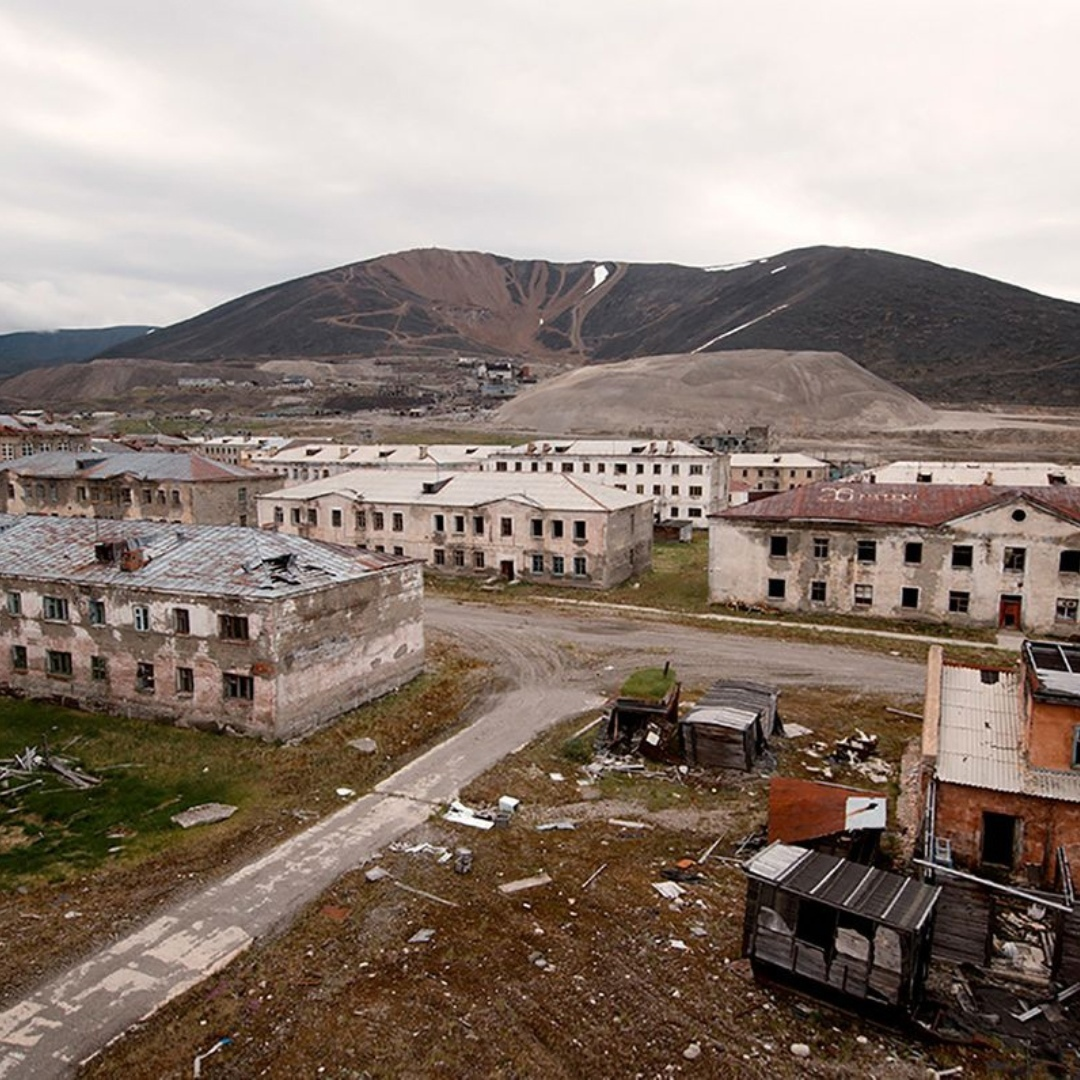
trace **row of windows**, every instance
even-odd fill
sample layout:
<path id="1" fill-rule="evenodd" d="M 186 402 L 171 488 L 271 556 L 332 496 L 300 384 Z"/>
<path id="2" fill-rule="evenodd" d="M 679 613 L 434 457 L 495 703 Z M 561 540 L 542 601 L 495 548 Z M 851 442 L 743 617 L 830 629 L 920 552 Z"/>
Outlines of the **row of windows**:
<path id="1" fill-rule="evenodd" d="M 1004 548 L 1001 568 L 1005 571 L 1021 572 L 1026 568 L 1026 547 L 1008 546 Z M 974 566 L 974 546 L 969 544 L 954 544 L 951 549 L 950 564 L 953 569 L 968 569 Z M 862 563 L 877 563 L 877 541 L 872 539 L 858 539 L 856 543 L 856 561 Z M 1065 549 L 1059 552 L 1059 573 L 1080 573 L 1080 550 Z M 789 555 L 789 536 L 781 534 L 769 537 L 769 557 L 783 558 Z M 919 541 L 909 541 L 904 544 L 904 563 L 911 565 L 921 564 L 923 560 L 923 543 Z M 830 556 L 830 537 L 813 537 L 813 558 L 824 559 Z"/>
<path id="2" fill-rule="evenodd" d="M 229 640 L 249 640 L 249 621 L 247 616 L 220 614 L 218 618 L 219 637 Z M 42 618 L 49 621 L 70 622 L 69 599 L 45 595 L 42 599 Z M 169 611 L 169 627 L 175 634 L 188 635 L 191 631 L 189 608 L 175 607 Z M 106 626 L 106 610 L 104 601 L 90 598 L 87 602 L 87 622 L 93 626 Z M 145 632 L 152 630 L 150 607 L 144 605 L 135 605 L 132 609 L 133 626 L 136 631 Z M 18 616 L 23 614 L 22 593 L 10 590 L 6 595 L 6 610 L 9 615 Z"/>
<path id="3" fill-rule="evenodd" d="M 587 523 L 583 520 L 573 520 L 572 525 L 572 536 L 575 541 L 585 541 L 587 537 Z M 549 523 L 550 534 L 553 539 L 562 539 L 565 534 L 565 522 L 560 519 L 552 519 Z M 542 539 L 544 535 L 544 520 L 539 518 L 532 518 L 530 522 L 530 536 L 534 539 Z"/>
<path id="4" fill-rule="evenodd" d="M 703 488 L 692 484 L 688 489 L 688 498 L 703 498 Z M 681 493 L 680 485 L 672 485 L 668 493 L 668 497 L 679 497 Z M 652 485 L 652 495 L 662 497 L 664 493 L 661 485 Z M 637 484 L 634 489 L 634 493 L 641 495 L 646 494 L 646 484 Z M 628 491 L 628 484 L 617 483 L 613 485 L 617 490 Z"/>
<path id="5" fill-rule="evenodd" d="M 612 464 L 612 472 L 616 475 L 629 475 L 629 463 L 618 462 Z M 688 469 L 689 475 L 699 476 L 704 474 L 704 466 L 700 464 L 689 464 Z M 573 473 L 575 469 L 575 462 L 564 461 L 559 464 L 562 473 Z M 507 461 L 495 461 L 495 472 L 509 472 Z M 634 464 L 634 475 L 646 475 L 646 467 L 644 463 L 638 462 Z M 586 461 L 579 463 L 582 474 L 592 472 L 592 463 Z M 663 466 L 655 462 L 652 466 L 651 474 L 657 476 L 662 475 Z M 597 462 L 595 470 L 597 474 L 605 474 L 608 466 L 603 462 Z M 670 468 L 670 475 L 680 475 L 680 463 L 671 463 Z M 540 472 L 540 461 L 531 461 L 529 472 Z M 555 472 L 555 462 L 544 462 L 546 472 Z M 514 461 L 514 472 L 525 471 L 522 462 Z"/>
<path id="6" fill-rule="evenodd" d="M 566 558 L 561 555 L 547 556 L 538 553 L 529 556 L 531 573 L 542 574 L 549 572 L 554 576 L 566 576 Z M 456 568 L 464 568 L 467 564 L 467 552 L 463 549 L 454 549 L 449 552 L 450 561 L 448 562 L 446 549 L 436 548 L 433 552 L 433 564 L 440 567 L 450 565 Z M 586 576 L 588 572 L 586 556 L 574 556 L 571 561 L 573 576 Z M 472 568 L 477 569 L 486 569 L 486 560 L 484 551 L 473 551 L 472 556 Z"/>
<path id="7" fill-rule="evenodd" d="M 1080 603 L 1076 598 L 1060 597 L 1056 599 L 1055 620 L 1062 622 L 1077 622 Z M 953 614 L 969 614 L 971 592 L 960 590 L 950 590 L 948 594 L 947 611 Z M 866 583 L 853 585 L 853 605 L 858 608 L 872 607 L 874 600 L 874 586 Z M 920 589 L 916 587 L 903 587 L 900 591 L 900 607 L 909 610 L 919 609 L 920 604 Z M 780 600 L 787 598 L 787 581 L 781 578 L 772 578 L 767 581 L 767 595 L 769 599 Z M 809 589 L 809 600 L 814 603 L 825 603 L 828 598 L 827 582 L 823 581 L 811 581 Z"/>
<path id="8" fill-rule="evenodd" d="M 247 675 L 228 672 L 223 674 L 223 698 L 254 700 L 254 677 Z M 73 657 L 70 652 L 46 649 L 44 657 L 45 672 L 50 676 L 70 678 L 74 675 Z M 148 662 L 137 662 L 134 687 L 141 692 L 152 693 L 156 691 L 155 665 Z M 195 690 L 194 668 L 186 667 L 175 667 L 175 691 L 179 694 L 193 694 Z M 26 672 L 30 669 L 27 646 L 14 644 L 11 648 L 11 660 L 13 669 L 18 672 Z M 108 679 L 108 662 L 106 657 L 93 655 L 90 659 L 90 678 L 95 681 L 104 681 Z"/>
<path id="9" fill-rule="evenodd" d="M 759 477 L 770 476 L 774 478 L 779 478 L 782 474 L 783 470 L 779 468 L 759 468 L 752 470 L 744 468 L 741 472 L 742 479 L 747 479 L 752 471 Z M 813 479 L 813 469 L 805 469 L 805 479 Z M 789 468 L 788 472 L 789 478 L 794 479 L 797 475 L 797 470 Z"/>

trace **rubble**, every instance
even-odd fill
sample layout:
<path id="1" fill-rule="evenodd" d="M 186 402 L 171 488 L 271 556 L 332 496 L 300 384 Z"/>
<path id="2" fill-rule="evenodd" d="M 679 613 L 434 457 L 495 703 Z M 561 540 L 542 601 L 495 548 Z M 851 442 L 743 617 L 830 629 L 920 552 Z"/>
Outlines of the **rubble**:
<path id="1" fill-rule="evenodd" d="M 71 760 L 51 753 L 47 745 L 42 749 L 35 746 L 26 748 L 9 759 L 0 761 L 0 796 L 10 795 L 43 782 L 35 775 L 44 772 L 51 772 L 59 777 L 66 785 L 79 789 L 87 789 L 102 783 L 101 778 L 85 772 Z M 13 787 L 9 786 L 12 779 L 24 781 Z"/>
<path id="2" fill-rule="evenodd" d="M 185 829 L 199 825 L 215 823 L 225 820 L 232 816 L 238 808 L 232 805 L 217 803 L 207 803 L 198 805 L 171 816 L 170 820 L 174 823 Z"/>

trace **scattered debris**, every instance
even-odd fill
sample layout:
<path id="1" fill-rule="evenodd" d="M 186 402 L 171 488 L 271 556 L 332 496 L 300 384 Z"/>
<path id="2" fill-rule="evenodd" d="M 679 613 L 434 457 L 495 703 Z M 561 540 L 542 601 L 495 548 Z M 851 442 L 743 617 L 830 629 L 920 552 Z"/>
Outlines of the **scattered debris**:
<path id="1" fill-rule="evenodd" d="M 368 738 L 359 738 L 348 742 L 347 745 L 364 754 L 373 754 L 377 752 L 378 747 L 374 739 Z"/>
<path id="2" fill-rule="evenodd" d="M 326 905 L 321 910 L 321 914 L 335 922 L 344 922 L 350 915 L 351 909 L 335 905 Z"/>
<path id="3" fill-rule="evenodd" d="M 792 738 L 802 737 L 813 733 L 812 729 L 796 723 L 785 723 L 784 728 L 784 732 L 787 737 Z"/>
<path id="4" fill-rule="evenodd" d="M 604 863 L 595 871 L 589 877 L 581 886 L 582 890 L 588 888 L 600 875 L 606 868 L 608 864 Z"/>
<path id="5" fill-rule="evenodd" d="M 171 816 L 170 820 L 184 829 L 199 825 L 214 823 L 228 819 L 236 812 L 237 807 L 232 805 L 217 803 L 207 803 L 198 805 Z"/>
<path id="6" fill-rule="evenodd" d="M 568 820 L 564 820 L 537 825 L 535 830 L 541 832 L 557 830 L 571 831 L 576 829 L 576 824 Z"/>
<path id="7" fill-rule="evenodd" d="M 675 882 L 666 880 L 652 883 L 653 889 L 666 899 L 671 900 L 678 900 L 686 891 L 682 886 Z"/>
<path id="8" fill-rule="evenodd" d="M 201 1069 L 202 1062 L 213 1054 L 232 1043 L 231 1037 L 222 1037 L 208 1050 L 201 1054 L 195 1056 L 193 1063 L 193 1069 L 192 1076 L 197 1080 L 202 1076 Z"/>
<path id="9" fill-rule="evenodd" d="M 353 789 L 346 787 L 339 787 L 335 789 L 337 795 L 343 799 L 351 797 L 355 795 L 355 791 Z"/>
<path id="10" fill-rule="evenodd" d="M 700 1044 L 696 1042 L 691 1043 L 684 1049 L 683 1054 L 684 1059 L 689 1060 L 695 1060 L 700 1057 L 702 1052 Z"/>
<path id="11" fill-rule="evenodd" d="M 625 829 L 644 830 L 653 830 L 655 826 L 646 822 L 627 820 L 616 818 L 609 818 L 607 824 Z"/>
<path id="12" fill-rule="evenodd" d="M 432 940 L 436 934 L 436 930 L 432 928 L 423 928 L 414 933 L 408 940 L 408 944 L 417 944 L 426 943 Z"/>
<path id="13" fill-rule="evenodd" d="M 498 886 L 498 891 L 508 895 L 521 891 L 548 884 L 552 882 L 552 878 L 546 872 L 532 877 L 521 879 Z"/>
<path id="14" fill-rule="evenodd" d="M 793 1056 L 801 1058 L 809 1058 L 811 1053 L 809 1045 L 804 1043 L 793 1043 L 790 1047 L 790 1051 Z"/>
<path id="15" fill-rule="evenodd" d="M 488 830 L 494 827 L 494 822 L 491 817 L 482 816 L 480 812 L 466 806 L 459 801 L 453 800 L 447 812 L 443 815 L 443 819 L 453 823 L 465 825 L 483 830 Z"/>
<path id="16" fill-rule="evenodd" d="M 520 805 L 521 800 L 515 797 L 503 795 L 498 799 L 498 811 L 509 814 L 513 814 Z"/>
<path id="17" fill-rule="evenodd" d="M 461 847 L 457 849 L 454 867 L 454 871 L 459 874 L 467 874 L 471 872 L 473 861 L 473 854 L 470 848 Z"/>
<path id="18" fill-rule="evenodd" d="M 550 779 L 555 782 L 562 782 L 565 780 L 565 776 L 561 773 L 556 772 L 552 772 L 548 774 Z"/>
<path id="19" fill-rule="evenodd" d="M 43 782 L 39 779 L 30 779 L 14 788 L 7 786 L 9 779 L 33 778 L 34 774 L 49 771 L 54 772 L 66 785 L 79 789 L 85 789 L 101 784 L 101 778 L 84 772 L 71 760 L 52 754 L 46 745 L 43 749 L 36 747 L 27 747 L 9 759 L 0 761 L 0 795 L 8 795 Z"/>
<path id="20" fill-rule="evenodd" d="M 460 907 L 458 903 L 446 899 L 425 891 L 410 886 L 391 877 L 392 883 L 397 887 L 402 890 L 429 900 L 451 907 Z"/>
<path id="21" fill-rule="evenodd" d="M 376 882 L 382 880 L 391 876 L 389 871 L 380 866 L 375 866 L 365 871 L 365 879 L 370 882 Z"/>

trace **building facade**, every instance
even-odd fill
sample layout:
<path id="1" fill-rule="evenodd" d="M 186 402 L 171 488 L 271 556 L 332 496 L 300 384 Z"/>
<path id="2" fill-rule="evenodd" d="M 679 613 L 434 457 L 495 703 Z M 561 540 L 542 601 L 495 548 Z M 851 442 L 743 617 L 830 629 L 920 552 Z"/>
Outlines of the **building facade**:
<path id="1" fill-rule="evenodd" d="M 365 549 L 420 559 L 439 572 L 462 576 L 489 577 L 593 588 L 608 588 L 651 568 L 652 501 L 648 499 L 562 475 L 521 476 L 471 472 L 445 473 L 412 470 L 359 470 L 260 496 L 257 516 L 261 527 Z"/>
<path id="2" fill-rule="evenodd" d="M 40 453 L 55 452 L 84 452 L 90 449 L 91 437 L 73 426 L 48 420 L 42 416 L 22 414 L 0 414 L 0 461 L 10 461 Z"/>
<path id="3" fill-rule="evenodd" d="M 71 517 L 158 521 L 186 524 L 255 525 L 255 498 L 262 492 L 273 490 L 278 483 L 261 472 L 212 461 L 195 454 L 160 452 L 94 453 L 77 454 L 52 452 L 14 461 L 0 467 L 0 512 Z"/>
<path id="4" fill-rule="evenodd" d="M 402 685 L 423 669 L 422 571 L 415 562 L 325 546 L 298 538 L 236 527 L 173 526 L 169 524 L 0 515 L 0 690 L 22 696 L 54 699 L 84 708 L 216 730 L 227 729 L 271 739 L 290 738 L 311 731 L 351 708 Z"/>
<path id="5" fill-rule="evenodd" d="M 769 494 L 792 490 L 798 487 L 820 482 L 829 478 L 829 463 L 801 453 L 745 453 L 735 452 L 728 457 L 728 475 L 731 494 L 729 502 L 736 504 L 756 499 Z"/>
<path id="6" fill-rule="evenodd" d="M 1080 495 L 1069 487 L 1025 488 L 922 484 L 902 485 L 827 483 L 798 489 L 725 511 L 712 519 L 709 562 L 710 599 L 716 603 L 763 606 L 794 612 L 826 612 L 1018 629 L 1040 634 L 1075 634 L 1080 602 Z"/>
<path id="7" fill-rule="evenodd" d="M 485 468 L 503 473 L 562 474 L 580 477 L 590 483 L 602 485 L 652 499 L 654 521 L 688 519 L 701 528 L 706 527 L 708 515 L 722 508 L 726 500 L 726 475 L 724 459 L 684 441 L 644 439 L 634 440 L 553 439 L 531 442 L 499 450 L 486 459 Z"/>

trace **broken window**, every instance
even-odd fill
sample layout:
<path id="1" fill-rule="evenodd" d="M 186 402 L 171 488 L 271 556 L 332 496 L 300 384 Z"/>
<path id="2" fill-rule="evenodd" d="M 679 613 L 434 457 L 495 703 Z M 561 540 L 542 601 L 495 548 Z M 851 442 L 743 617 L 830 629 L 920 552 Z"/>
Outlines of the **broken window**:
<path id="1" fill-rule="evenodd" d="M 700 464 L 691 464 L 689 467 L 689 471 L 690 475 L 703 475 L 703 466 Z"/>
<path id="2" fill-rule="evenodd" d="M 1080 550 L 1075 550 L 1067 549 L 1061 551 L 1059 557 L 1059 573 L 1080 573 Z"/>
<path id="3" fill-rule="evenodd" d="M 786 591 L 786 584 L 785 579 L 774 578 L 768 579 L 767 588 L 767 594 L 770 599 L 784 599 Z"/>
<path id="4" fill-rule="evenodd" d="M 481 515 L 473 515 L 473 534 L 477 536 L 483 536 L 485 531 L 485 518 Z"/>
<path id="5" fill-rule="evenodd" d="M 511 518 L 507 517 L 502 517 L 500 520 L 500 537 L 511 537 L 513 534 L 513 522 Z"/>
<path id="6" fill-rule="evenodd" d="M 810 601 L 825 603 L 827 595 L 827 587 L 825 581 L 812 581 L 810 584 Z"/>
<path id="7" fill-rule="evenodd" d="M 481 551 L 477 551 L 473 553 L 473 564 L 475 569 L 485 569 L 485 553 Z"/>
<path id="8" fill-rule="evenodd" d="M 1008 547 L 1004 548 L 1003 567 L 1004 571 L 1023 571 L 1025 567 L 1026 557 L 1026 548 L 1022 547 Z"/>
<path id="9" fill-rule="evenodd" d="M 248 675 L 226 672 L 223 676 L 223 695 L 227 699 L 254 700 L 254 678 Z"/>
<path id="10" fill-rule="evenodd" d="M 868 607 L 872 605 L 873 599 L 873 586 L 869 584 L 856 584 L 854 587 L 854 605 L 857 607 Z"/>
<path id="11" fill-rule="evenodd" d="M 614 463 L 614 473 L 617 475 L 625 475 L 627 472 L 627 463 Z"/>
<path id="12" fill-rule="evenodd" d="M 813 540 L 813 556 L 816 558 L 827 558 L 829 555 L 829 539 L 822 537 L 815 537 Z"/>
<path id="13" fill-rule="evenodd" d="M 47 620 L 58 621 L 69 621 L 69 616 L 68 601 L 65 599 L 46 595 L 43 599 L 43 618 Z"/>
<path id="14" fill-rule="evenodd" d="M 574 470 L 574 464 L 571 462 L 563 462 L 561 466 L 562 472 L 567 473 L 572 473 Z"/>
<path id="15" fill-rule="evenodd" d="M 150 611 L 148 607 L 144 605 L 137 605 L 133 607 L 133 624 L 136 631 L 145 632 L 150 630 Z"/>
<path id="16" fill-rule="evenodd" d="M 383 512 L 379 511 L 374 511 L 372 516 L 373 520 L 372 522 L 374 530 L 383 530 L 385 526 L 385 516 Z"/>
<path id="17" fill-rule="evenodd" d="M 90 664 L 90 675 L 92 680 L 97 681 L 104 681 L 108 678 L 107 662 L 106 658 L 102 656 L 92 656 Z"/>
<path id="18" fill-rule="evenodd" d="M 105 612 L 105 605 L 103 601 L 92 599 L 88 601 L 88 620 L 90 625 L 95 626 L 104 626 L 106 621 Z"/>
<path id="19" fill-rule="evenodd" d="M 1071 764 L 1073 768 L 1080 768 L 1080 726 L 1074 727 L 1072 745 L 1072 749 Z"/>
<path id="20" fill-rule="evenodd" d="M 606 469 L 606 464 L 600 461 L 597 465 L 597 473 L 605 473 Z"/>
<path id="21" fill-rule="evenodd" d="M 154 664 L 146 662 L 138 662 L 136 668 L 136 678 L 135 683 L 137 691 L 148 693 L 152 693 L 155 688 L 155 679 Z"/>
<path id="22" fill-rule="evenodd" d="M 392 531 L 397 531 L 399 532 L 404 530 L 404 517 L 402 512 L 394 512 L 392 515 Z M 464 531 L 464 523 L 462 520 L 462 527 L 459 531 Z"/>
<path id="23" fill-rule="evenodd" d="M 919 589 L 915 587 L 904 587 L 901 591 L 901 607 L 908 609 L 917 609 L 919 605 Z"/>
<path id="24" fill-rule="evenodd" d="M 445 533 L 445 516 L 442 514 L 435 514 L 433 517 L 433 533 Z"/>
<path id="25" fill-rule="evenodd" d="M 176 683 L 176 692 L 179 694 L 192 694 L 194 691 L 194 672 L 192 668 L 188 667 L 177 667 L 175 671 Z"/>
<path id="26" fill-rule="evenodd" d="M 311 526 L 318 526 L 318 509 L 314 507 L 307 509 L 307 523 Z"/>
<path id="27" fill-rule="evenodd" d="M 465 515 L 453 515 L 453 532 L 456 534 L 463 534 L 465 531 Z"/>
<path id="28" fill-rule="evenodd" d="M 949 591 L 948 606 L 949 613 L 965 614 L 969 612 L 970 597 L 970 593 L 965 591 Z"/>
<path id="29" fill-rule="evenodd" d="M 575 556 L 573 559 L 573 574 L 576 576 L 585 576 L 587 573 L 587 559 L 583 556 Z"/>
<path id="30" fill-rule="evenodd" d="M 71 677 L 73 671 L 72 662 L 72 656 L 70 652 L 62 651 L 46 650 L 46 671 L 48 675 L 60 677 Z"/>
<path id="31" fill-rule="evenodd" d="M 694 498 L 702 498 L 703 490 L 701 486 L 691 485 L 689 488 L 688 493 L 689 497 Z"/>
<path id="32" fill-rule="evenodd" d="M 249 621 L 247 616 L 228 614 L 220 614 L 219 619 L 219 635 L 222 639 L 231 640 L 249 640 Z"/>
<path id="33" fill-rule="evenodd" d="M 1058 621 L 1069 622 L 1076 622 L 1077 618 L 1078 602 L 1076 598 L 1057 598 L 1056 603 L 1055 619 Z"/>
<path id="34" fill-rule="evenodd" d="M 702 515 L 702 509 L 699 507 L 689 507 L 688 510 L 688 516 L 691 518 L 700 518 Z"/>
<path id="35" fill-rule="evenodd" d="M 1018 833 L 1018 820 L 1015 816 L 985 811 L 982 816 L 982 832 L 981 863 L 1012 868 Z"/>
<path id="36" fill-rule="evenodd" d="M 463 549 L 457 549 L 453 551 L 453 565 L 458 568 L 463 568 L 465 565 L 465 553 Z"/>
<path id="37" fill-rule="evenodd" d="M 769 551 L 770 557 L 786 557 L 788 553 L 788 537 L 785 535 L 774 535 L 770 537 L 770 549 Z"/>
<path id="38" fill-rule="evenodd" d="M 331 525 L 335 528 L 341 528 L 343 523 L 343 517 L 342 510 L 336 508 L 331 510 Z"/>
<path id="39" fill-rule="evenodd" d="M 357 510 L 355 513 L 355 526 L 357 530 L 365 530 L 367 526 L 366 512 L 362 510 Z"/>
<path id="40" fill-rule="evenodd" d="M 404 548 L 396 544 L 393 548 L 393 554 L 396 556 L 404 556 Z"/>
<path id="41" fill-rule="evenodd" d="M 856 556 L 858 562 L 865 563 L 876 563 L 876 540 L 870 540 L 864 539 L 857 541 Z"/>
<path id="42" fill-rule="evenodd" d="M 533 573 L 542 574 L 544 570 L 544 556 L 541 554 L 533 554 L 531 557 L 531 568 Z"/>
<path id="43" fill-rule="evenodd" d="M 543 520 L 538 518 L 530 519 L 530 534 L 533 539 L 542 539 L 543 535 Z"/>
<path id="44" fill-rule="evenodd" d="M 8 614 L 12 616 L 18 616 L 22 614 L 21 593 L 14 591 L 9 591 L 6 595 L 6 609 Z"/>
<path id="45" fill-rule="evenodd" d="M 275 524 L 284 524 L 284 508 L 280 506 L 275 506 L 273 509 L 273 520 Z"/>
<path id="46" fill-rule="evenodd" d="M 905 542 L 904 557 L 905 564 L 921 564 L 923 555 L 923 546 L 922 542 L 914 541 Z"/>
<path id="47" fill-rule="evenodd" d="M 297 507 L 292 507 L 290 510 L 290 520 L 293 525 L 299 525 L 301 522 L 301 510 Z"/>
<path id="48" fill-rule="evenodd" d="M 446 563 L 446 554 L 445 549 L 437 548 L 433 550 L 433 563 L 437 566 L 444 566 Z"/>
<path id="49" fill-rule="evenodd" d="M 951 564 L 953 568 L 971 568 L 973 565 L 973 547 L 970 545 L 954 545 L 952 549 L 952 555 Z"/>
<path id="50" fill-rule="evenodd" d="M 573 523 L 573 539 L 576 541 L 585 541 L 587 537 L 586 530 L 586 522 L 583 520 L 575 520 Z"/>
<path id="51" fill-rule="evenodd" d="M 18 671 L 26 671 L 28 668 L 28 655 L 26 647 L 22 645 L 13 645 L 11 648 L 11 658 L 13 668 Z"/>
<path id="52" fill-rule="evenodd" d="M 565 574 L 565 558 L 560 555 L 554 555 L 552 558 L 552 565 L 551 574 L 557 576 L 561 576 Z"/>

